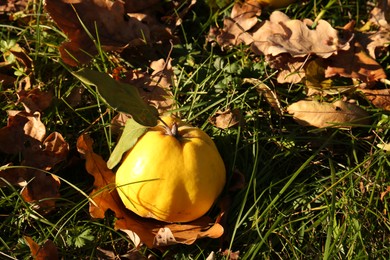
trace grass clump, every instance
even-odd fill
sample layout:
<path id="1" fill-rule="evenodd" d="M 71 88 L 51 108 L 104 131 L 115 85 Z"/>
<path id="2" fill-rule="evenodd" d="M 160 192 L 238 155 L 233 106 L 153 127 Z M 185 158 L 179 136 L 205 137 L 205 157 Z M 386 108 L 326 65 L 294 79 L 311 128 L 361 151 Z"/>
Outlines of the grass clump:
<path id="1" fill-rule="evenodd" d="M 390 165 L 388 152 L 377 145 L 388 143 L 390 119 L 387 113 L 362 101 L 362 105 L 371 113 L 372 125 L 351 129 L 316 129 L 300 126 L 288 115 L 280 116 L 265 100 L 264 96 L 253 86 L 243 82 L 244 77 L 260 79 L 278 94 L 282 108 L 305 97 L 303 84 L 289 85 L 276 83 L 275 74 L 263 57 L 253 55 L 248 46 L 237 46 L 225 51 L 204 39 L 211 25 L 222 25 L 223 18 L 230 13 L 232 4 L 227 3 L 210 12 L 206 4 L 200 0 L 187 16 L 178 32 L 181 42 L 173 46 L 171 57 L 176 80 L 172 90 L 180 117 L 205 130 L 215 141 L 227 166 L 229 176 L 238 171 L 246 178 L 244 188 L 234 192 L 224 191 L 232 197 L 224 224 L 225 234 L 222 240 L 199 240 L 191 246 L 177 245 L 168 248 L 163 252 L 142 247 L 136 255 L 165 259 L 206 259 L 213 251 L 217 259 L 229 259 L 219 251 L 221 247 L 233 253 L 239 251 L 240 259 L 388 259 L 390 254 L 390 232 L 388 194 Z M 28 75 L 33 85 L 54 93 L 54 102 L 41 116 L 47 132 L 59 131 L 71 146 L 67 161 L 56 166 L 52 172 L 63 179 L 56 209 L 46 216 L 34 210 L 34 205 L 24 202 L 17 187 L 6 185 L 0 189 L 0 253 L 6 259 L 21 259 L 29 257 L 31 253 L 23 237 L 30 236 L 41 245 L 47 238 L 53 241 L 63 259 L 100 258 L 104 250 L 118 256 L 129 254 L 129 238 L 123 233 L 113 229 L 114 215 L 109 213 L 103 220 L 90 219 L 87 199 L 79 190 L 88 194 L 92 189 L 93 179 L 86 172 L 83 161 L 76 151 L 76 138 L 87 129 L 96 141 L 95 151 L 107 159 L 117 139 L 108 126 L 115 113 L 104 104 L 95 89 L 85 89 L 71 73 L 74 69 L 62 62 L 57 48 L 66 38 L 44 11 L 42 1 L 37 1 L 24 11 L 26 15 L 11 23 L 1 18 L 0 28 L 2 60 L 10 62 L 12 66 L 0 69 L 1 75 L 13 75 L 17 80 L 11 84 L 0 83 L 1 128 L 7 124 L 6 110 L 24 109 L 17 102 L 17 93 Z M 298 19 L 310 18 L 314 20 L 320 16 L 336 27 L 341 27 L 351 19 L 361 22 L 366 21 L 372 6 L 366 1 L 309 1 L 305 4 L 294 4 L 283 10 L 291 17 Z M 227 109 L 240 111 L 243 123 L 234 128 L 220 129 L 212 125 L 208 119 L 216 113 Z M 110 71 L 119 66 L 137 66 L 126 61 L 114 59 L 114 54 L 104 52 L 93 60 L 89 67 L 102 71 Z M 10 54 L 9 50 L 16 45 L 22 46 L 34 66 L 28 67 Z M 22 159 L 18 156 L 0 154 L 2 166 L 12 162 L 18 166 Z M 389 56 L 388 52 L 378 60 L 388 75 Z M 259 19 L 267 19 L 269 14 L 266 10 Z M 80 93 L 77 103 L 71 96 Z M 218 208 L 209 213 L 214 216 Z"/>

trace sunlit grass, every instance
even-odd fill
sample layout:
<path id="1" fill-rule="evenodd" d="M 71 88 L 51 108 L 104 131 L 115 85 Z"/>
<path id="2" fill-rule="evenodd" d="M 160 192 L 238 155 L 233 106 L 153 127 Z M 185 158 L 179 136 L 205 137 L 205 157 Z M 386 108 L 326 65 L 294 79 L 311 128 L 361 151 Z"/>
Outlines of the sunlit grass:
<path id="1" fill-rule="evenodd" d="M 227 166 L 229 184 L 235 170 L 245 176 L 245 186 L 240 190 L 230 194 L 227 188 L 221 196 L 232 195 L 232 200 L 226 213 L 224 240 L 203 239 L 190 246 L 175 245 L 162 252 L 141 247 L 140 251 L 144 256 L 152 255 L 158 258 L 183 259 L 206 259 L 213 250 L 218 260 L 224 258 L 217 252 L 221 248 L 239 252 L 242 259 L 388 259 L 390 247 L 389 194 L 380 197 L 390 184 L 389 174 L 390 168 L 389 154 L 376 145 L 389 142 L 390 120 L 386 113 L 366 105 L 372 116 L 372 125 L 351 130 L 307 128 L 297 125 L 289 115 L 279 116 L 252 85 L 242 83 L 244 78 L 257 78 L 276 91 L 283 107 L 305 96 L 302 85 L 287 86 L 275 84 L 274 73 L 261 57 L 254 57 L 247 47 L 241 46 L 224 51 L 215 45 L 205 42 L 205 35 L 211 25 L 222 24 L 222 18 L 230 13 L 231 5 L 212 13 L 203 12 L 205 6 L 199 3 L 181 26 L 180 32 L 183 42 L 174 46 L 172 52 L 175 80 L 172 90 L 178 107 L 174 110 L 185 120 L 204 129 L 215 141 Z M 57 48 L 66 36 L 42 13 L 42 6 L 38 0 L 36 19 L 25 26 L 5 24 L 0 25 L 1 40 L 7 43 L 16 42 L 25 48 L 34 62 L 34 77 L 37 84 L 54 93 L 55 99 L 52 106 L 41 116 L 48 132 L 57 131 L 64 135 L 71 147 L 69 161 L 56 167 L 53 172 L 68 182 L 62 183 L 56 210 L 44 217 L 29 204 L 24 202 L 20 195 L 20 188 L 7 185 L 0 190 L 0 253 L 7 259 L 25 259 L 31 254 L 22 236 L 31 236 L 39 243 L 52 239 L 64 259 L 97 258 L 99 248 L 112 251 L 118 256 L 127 253 L 130 241 L 124 233 L 113 229 L 114 216 L 109 212 L 106 219 L 94 220 L 89 217 L 88 200 L 80 190 L 88 194 L 92 189 L 93 181 L 84 168 L 84 162 L 75 149 L 77 137 L 87 129 L 95 141 L 95 151 L 107 159 L 117 139 L 108 127 L 115 112 L 108 110 L 95 89 L 83 85 L 69 73 L 78 68 L 70 68 L 61 62 Z M 306 4 L 294 4 L 284 10 L 292 17 L 316 19 L 320 15 L 334 26 L 340 27 L 350 20 L 366 21 L 368 8 L 365 1 L 344 1 L 334 1 L 323 11 L 329 1 L 311 1 Z M 228 109 L 240 109 L 242 116 L 242 124 L 234 128 L 220 129 L 212 125 L 209 120 L 216 112 Z M 0 102 L 3 112 L 1 127 L 6 126 L 6 110 L 23 108 L 15 104 L 17 84 L 13 88 L 1 89 Z M 110 53 L 100 52 L 89 67 L 102 71 L 109 71 L 119 64 L 110 62 Z M 78 106 L 71 106 L 69 96 L 81 87 L 84 92 Z M 20 163 L 19 156 L 1 156 L 2 165 L 12 162 Z M 379 61 L 389 67 L 389 54 Z M 219 209 L 214 207 L 209 215 L 215 217 Z M 267 10 L 260 19 L 267 19 Z"/>

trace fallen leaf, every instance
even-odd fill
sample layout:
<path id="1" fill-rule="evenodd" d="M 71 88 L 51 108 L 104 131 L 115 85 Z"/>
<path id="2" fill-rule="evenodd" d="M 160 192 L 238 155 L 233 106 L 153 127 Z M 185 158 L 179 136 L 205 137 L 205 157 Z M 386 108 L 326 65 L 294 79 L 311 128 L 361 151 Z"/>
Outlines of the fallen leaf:
<path id="1" fill-rule="evenodd" d="M 364 33 L 364 37 L 360 36 L 358 41 L 364 45 L 363 43 L 366 43 L 365 47 L 367 50 L 370 56 L 375 59 L 378 55 L 379 57 L 381 53 L 385 53 L 388 48 L 390 44 L 390 24 L 386 27 L 382 27 L 377 31 L 370 32 Z M 366 39 L 362 42 L 361 38 L 365 38 Z"/>
<path id="2" fill-rule="evenodd" d="M 298 57 L 292 58 L 288 53 L 283 53 L 276 56 L 268 55 L 266 57 L 266 61 L 269 63 L 270 67 L 279 70 L 277 78 L 277 83 L 300 83 L 304 79 L 305 75 L 305 70 L 304 68 L 308 61 L 306 57 Z"/>
<path id="3" fill-rule="evenodd" d="M 332 79 L 326 78 L 325 75 L 325 66 L 323 61 L 319 59 L 315 59 L 315 60 L 310 61 L 305 68 L 305 83 L 307 87 L 312 88 L 323 90 L 324 90 L 328 89 L 332 87 Z"/>
<path id="4" fill-rule="evenodd" d="M 60 181 L 57 176 L 44 172 L 51 169 L 58 163 L 66 159 L 69 151 L 69 145 L 59 133 L 54 132 L 45 138 L 46 133 L 46 129 L 44 125 L 40 120 L 40 112 L 31 113 L 16 111 L 8 111 L 9 117 L 7 126 L 0 129 L 0 151 L 5 153 L 14 154 L 21 154 L 23 160 L 20 166 L 14 166 L 4 167 L 0 172 L 0 176 L 12 185 L 18 185 L 23 187 L 21 194 L 23 198 L 26 202 L 33 203 L 36 209 L 42 213 L 47 213 L 55 208 L 56 199 L 60 197 L 59 191 Z"/>
<path id="5" fill-rule="evenodd" d="M 150 64 L 150 68 L 153 70 L 152 74 L 138 70 L 131 70 L 125 73 L 125 78 L 121 79 L 122 82 L 127 83 L 133 85 L 137 87 L 140 94 L 144 101 L 153 106 L 158 110 L 159 114 L 162 114 L 174 108 L 175 100 L 174 102 L 172 91 L 171 93 L 171 88 L 174 79 L 174 75 L 171 64 L 171 58 L 167 62 L 162 59 L 154 61 Z"/>
<path id="6" fill-rule="evenodd" d="M 115 185 L 115 174 L 109 169 L 102 157 L 94 153 L 92 147 L 93 141 L 89 136 L 84 134 L 79 137 L 77 141 L 77 148 L 80 154 L 84 156 L 86 160 L 86 169 L 95 179 L 94 184 L 94 188 L 90 195 L 95 203 L 90 203 L 90 213 L 93 218 L 105 218 L 105 212 L 109 209 L 113 211 L 117 219 L 114 228 L 126 232 L 135 241 L 146 244 L 149 247 L 159 247 L 155 242 L 155 238 L 161 228 L 168 228 L 172 233 L 176 243 L 191 244 L 198 238 L 207 237 L 216 238 L 221 236 L 223 232 L 223 228 L 220 224 L 214 223 L 209 217 L 205 216 L 190 223 L 176 224 L 171 224 L 150 219 L 140 217 L 126 209 L 119 197 Z M 135 244 L 137 248 L 141 244 Z"/>
<path id="7" fill-rule="evenodd" d="M 222 253 L 221 251 L 221 255 L 225 257 L 225 259 L 234 260 L 238 260 L 239 258 L 240 251 L 234 251 L 234 252 L 229 249 L 225 249 Z"/>
<path id="8" fill-rule="evenodd" d="M 387 186 L 387 189 L 383 192 L 381 192 L 381 195 L 380 198 L 382 202 L 384 198 L 389 192 L 390 194 L 390 186 Z"/>
<path id="9" fill-rule="evenodd" d="M 365 97 L 375 106 L 379 108 L 381 108 L 385 110 L 390 111 L 390 89 L 360 89 L 360 91 L 364 93 Z"/>
<path id="10" fill-rule="evenodd" d="M 341 50 L 349 50 L 349 45 L 348 41 L 345 42 L 338 38 L 338 31 L 333 28 L 329 23 L 323 20 L 319 20 L 315 29 L 311 29 L 306 25 L 312 23 L 312 22 L 308 20 L 303 21 L 290 19 L 287 15 L 279 11 L 274 11 L 270 16 L 269 20 L 265 21 L 253 34 L 253 38 L 252 49 L 256 54 L 260 54 L 276 56 L 282 53 L 288 53 L 293 57 L 303 57 L 309 55 L 316 55 L 323 58 L 327 58 Z"/>
<path id="11" fill-rule="evenodd" d="M 31 237 L 25 236 L 23 238 L 29 247 L 31 252 L 31 257 L 36 260 L 45 260 L 52 259 L 54 260 L 59 259 L 59 256 L 57 248 L 54 243 L 50 240 L 46 240 L 46 242 L 42 245 L 41 246 L 36 243 Z"/>
<path id="12" fill-rule="evenodd" d="M 40 146 L 46 134 L 46 129 L 44 125 L 40 120 L 40 112 L 30 113 L 19 111 L 8 111 L 8 117 L 7 126 L 0 129 L 0 151 L 4 153 L 11 154 L 16 154 L 23 151 L 27 149 L 39 149 Z"/>
<path id="13" fill-rule="evenodd" d="M 126 122 L 130 117 L 131 119 L 131 115 L 122 112 L 118 112 L 112 119 L 110 124 L 111 132 L 115 135 L 120 136 L 123 131 L 124 125 L 125 127 Z"/>
<path id="14" fill-rule="evenodd" d="M 163 2 L 154 0 L 143 1 L 131 0 L 118 1 L 102 0 L 47 0 L 45 7 L 46 10 L 64 33 L 68 36 L 68 41 L 62 43 L 60 50 L 61 56 L 64 62 L 72 66 L 88 63 L 94 55 L 98 53 L 97 48 L 93 40 L 99 41 L 99 48 L 105 51 L 115 51 L 124 55 L 129 55 L 139 60 L 140 57 L 157 54 L 156 46 L 163 50 L 167 45 L 169 47 L 168 41 L 177 41 L 177 37 L 173 35 L 173 30 L 180 24 L 184 16 L 195 3 L 197 0 L 187 1 L 167 1 Z M 136 51 L 141 47 L 143 51 Z M 126 54 L 122 51 L 129 50 Z"/>
<path id="15" fill-rule="evenodd" d="M 381 65 L 372 58 L 367 54 L 365 52 L 362 46 L 358 42 L 354 42 L 353 46 L 349 50 L 345 51 L 339 51 L 337 55 L 330 57 L 327 61 L 328 66 L 325 71 L 325 77 L 327 78 L 332 77 L 338 75 L 349 78 L 357 79 L 368 84 L 369 86 L 374 84 L 381 79 L 386 79 L 386 74 Z"/>
<path id="16" fill-rule="evenodd" d="M 53 174 L 48 174 L 39 170 L 29 168 L 28 171 L 32 178 L 27 180 L 27 185 L 22 189 L 21 194 L 25 201 L 33 204 L 35 209 L 41 213 L 46 214 L 50 212 L 55 208 L 57 199 L 60 198 L 59 188 L 60 186 L 60 181 L 58 177 Z"/>
<path id="17" fill-rule="evenodd" d="M 212 116 L 209 120 L 213 125 L 219 128 L 224 129 L 225 129 L 236 126 L 236 125 L 240 124 L 241 118 L 241 112 L 239 109 L 235 109 L 231 110 L 229 109 L 224 110 L 226 111 L 217 111 L 214 116 Z"/>
<path id="18" fill-rule="evenodd" d="M 377 1 L 377 6 L 376 6 L 372 9 L 370 13 L 370 17 L 369 21 L 382 27 L 386 27 L 389 25 L 390 15 L 390 1 L 388 0 L 381 0 Z"/>
<path id="19" fill-rule="evenodd" d="M 19 167 L 15 167 L 14 168 L 12 164 L 8 164 L 0 167 L 0 187 L 5 187 L 9 184 L 11 185 L 23 187 L 27 185 L 27 180 L 31 179 L 33 175 L 25 168 Z"/>
<path id="20" fill-rule="evenodd" d="M 246 1 L 237 1 L 234 5 L 230 17 L 224 19 L 224 24 L 223 28 L 219 30 L 212 28 L 208 37 L 210 41 L 211 40 L 217 40 L 218 44 L 224 47 L 231 45 L 237 45 L 241 43 L 249 44 L 253 41 L 251 36 L 248 31 L 255 26 L 258 22 L 258 17 L 261 13 L 261 8 L 258 0 L 248 0 Z"/>
<path id="21" fill-rule="evenodd" d="M 281 105 L 279 100 L 275 92 L 269 87 L 261 81 L 257 79 L 251 78 L 246 78 L 242 81 L 245 83 L 249 83 L 255 86 L 256 86 L 256 90 L 264 97 L 267 102 L 275 111 L 278 115 L 282 115 L 283 113 Z"/>
<path id="22" fill-rule="evenodd" d="M 18 103 L 22 103 L 27 113 L 41 112 L 46 109 L 51 105 L 53 98 L 53 94 L 49 92 L 45 92 L 41 91 L 38 87 L 33 89 L 28 91 L 22 90 L 18 91 L 17 95 L 18 97 Z"/>
<path id="23" fill-rule="evenodd" d="M 287 109 L 288 113 L 292 114 L 294 119 L 300 124 L 304 126 L 314 126 L 319 128 L 326 127 L 352 127 L 355 125 L 366 125 L 370 122 L 368 113 L 357 105 L 349 103 L 339 100 L 332 103 L 313 101 L 308 101 L 302 100 L 290 105 Z"/>
<path id="24" fill-rule="evenodd" d="M 66 142 L 61 134 L 57 132 L 53 132 L 46 137 L 42 142 L 39 149 L 27 149 L 23 154 L 24 159 L 23 161 L 23 165 L 27 165 L 48 171 L 54 167 L 58 163 L 65 160 L 69 152 L 69 144 Z"/>
<path id="25" fill-rule="evenodd" d="M 150 31 L 148 27 L 140 21 L 135 18 L 127 16 L 124 7 L 124 2 L 120 1 L 98 0 L 47 0 L 45 3 L 45 8 L 56 23 L 65 33 L 68 37 L 70 41 L 63 43 L 60 47 L 61 58 L 68 64 L 74 66 L 89 62 L 92 57 L 97 54 L 97 50 L 93 41 L 88 34 L 91 34 L 94 39 L 98 38 L 101 45 L 104 50 L 112 50 L 124 48 L 127 44 L 136 45 L 145 44 L 150 41 Z"/>

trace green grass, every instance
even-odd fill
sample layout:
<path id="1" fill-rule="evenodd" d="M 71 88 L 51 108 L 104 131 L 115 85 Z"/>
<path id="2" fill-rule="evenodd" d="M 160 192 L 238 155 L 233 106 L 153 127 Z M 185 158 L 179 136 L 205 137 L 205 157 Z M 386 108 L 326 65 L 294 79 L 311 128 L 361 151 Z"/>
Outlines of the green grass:
<path id="1" fill-rule="evenodd" d="M 247 47 L 241 46 L 225 51 L 214 45 L 205 43 L 205 37 L 211 25 L 222 24 L 222 18 L 230 13 L 231 5 L 208 14 L 202 1 L 198 1 L 178 31 L 182 43 L 174 46 L 172 56 L 176 81 L 172 89 L 181 117 L 205 130 L 215 141 L 226 164 L 229 178 L 236 169 L 245 176 L 245 188 L 234 192 L 224 191 L 233 198 L 224 220 L 225 234 L 221 240 L 201 239 L 191 246 L 177 245 L 168 248 L 163 252 L 154 249 L 140 248 L 141 255 L 167 259 L 204 259 L 213 251 L 217 253 L 217 259 L 223 258 L 218 252 L 220 248 L 238 251 L 241 259 L 388 259 L 390 255 L 390 229 L 388 195 L 381 201 L 381 195 L 390 185 L 390 155 L 376 146 L 383 141 L 389 142 L 390 119 L 388 113 L 361 102 L 372 115 L 372 124 L 351 130 L 309 128 L 300 126 L 288 115 L 278 116 L 252 85 L 242 83 L 243 78 L 257 78 L 276 90 L 283 107 L 304 97 L 303 85 L 277 85 L 274 72 L 264 61 L 264 57 L 255 57 Z M 85 170 L 83 161 L 77 153 L 76 140 L 86 128 L 95 141 L 94 151 L 107 159 L 115 144 L 116 137 L 110 131 L 109 124 L 115 112 L 105 113 L 107 108 L 93 89 L 85 89 L 79 105 L 71 107 L 68 97 L 80 87 L 80 82 L 69 73 L 77 69 L 67 67 L 60 59 L 57 47 L 66 38 L 43 11 L 41 4 L 39 0 L 35 5 L 29 7 L 30 23 L 9 22 L 1 18 L 0 31 L 1 49 L 4 59 L 7 46 L 17 43 L 24 48 L 34 63 L 33 84 L 54 93 L 56 99 L 41 117 L 49 133 L 57 130 L 66 138 L 71 150 L 67 161 L 56 166 L 52 172 L 63 179 L 56 210 L 44 216 L 35 211 L 33 205 L 24 202 L 20 195 L 20 188 L 9 185 L 0 188 L 0 259 L 28 259 L 30 252 L 22 236 L 30 236 L 41 245 L 47 238 L 54 241 L 62 259 L 98 258 L 98 248 L 112 251 L 119 256 L 127 253 L 129 240 L 123 232 L 113 230 L 114 216 L 110 212 L 105 219 L 91 219 L 88 210 L 88 200 L 79 190 L 88 194 L 92 189 L 93 179 Z M 366 22 L 370 8 L 365 1 L 336 1 L 325 8 L 328 1 L 311 1 L 307 5 L 295 4 L 283 10 L 291 17 L 316 19 L 319 15 L 336 27 L 341 27 L 351 19 Z M 228 108 L 236 108 L 242 111 L 244 124 L 236 128 L 221 130 L 211 125 L 208 120 L 215 112 Z M 6 109 L 24 109 L 15 103 L 18 82 L 13 86 L 0 86 L 1 127 L 5 126 L 7 120 Z M 119 65 L 112 63 L 108 52 L 96 57 L 90 67 L 102 71 L 108 71 Z M 8 163 L 21 164 L 19 156 L 0 154 L 1 166 Z M 23 64 L 15 62 L 10 70 L 16 75 L 25 73 Z M 389 53 L 379 60 L 389 76 Z M 214 218 L 219 210 L 215 208 L 209 214 Z M 266 20 L 269 13 L 264 12 L 259 19 Z"/>

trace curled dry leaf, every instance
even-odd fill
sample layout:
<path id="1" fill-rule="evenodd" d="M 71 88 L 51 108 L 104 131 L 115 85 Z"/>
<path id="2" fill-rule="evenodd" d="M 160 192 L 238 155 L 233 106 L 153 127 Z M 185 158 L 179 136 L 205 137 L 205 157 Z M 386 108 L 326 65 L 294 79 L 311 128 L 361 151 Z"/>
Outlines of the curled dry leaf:
<path id="1" fill-rule="evenodd" d="M 41 246 L 36 243 L 31 237 L 25 236 L 24 235 L 24 239 L 30 249 L 32 258 L 36 260 L 47 260 L 49 259 L 54 260 L 59 259 L 59 256 L 57 248 L 53 242 L 54 241 L 48 240 L 42 245 Z"/>
<path id="2" fill-rule="evenodd" d="M 390 194 L 390 186 L 387 186 L 386 190 L 382 192 L 381 191 L 381 195 L 380 198 L 382 202 L 384 198 L 389 192 Z"/>
<path id="3" fill-rule="evenodd" d="M 310 29 L 307 24 L 312 22 L 308 20 L 304 22 L 299 20 L 293 20 L 283 13 L 279 11 L 274 11 L 271 15 L 269 20 L 262 24 L 257 31 L 253 32 L 253 38 L 252 49 L 255 53 L 260 54 L 276 56 L 282 53 L 288 53 L 293 57 L 302 57 L 314 54 L 323 58 L 327 58 L 341 50 L 345 50 L 349 49 L 349 43 L 341 41 L 338 36 L 338 32 L 327 22 L 323 20 L 318 21 L 318 23 L 315 29 Z"/>
<path id="4" fill-rule="evenodd" d="M 44 125 L 41 121 L 39 112 L 31 113 L 26 113 L 28 112 L 9 110 L 8 113 L 8 117 L 7 126 L 0 129 L 0 151 L 4 153 L 12 154 L 16 154 L 23 151 L 27 149 L 39 149 L 41 142 L 44 138 L 46 134 L 46 129 Z"/>
<path id="5" fill-rule="evenodd" d="M 240 124 L 241 118 L 241 111 L 238 109 L 234 109 L 232 110 L 228 109 L 224 111 L 217 111 L 215 115 L 208 120 L 215 126 L 222 129 L 225 129 L 236 126 L 236 125 Z"/>
<path id="6" fill-rule="evenodd" d="M 275 110 L 278 115 L 282 115 L 283 113 L 281 105 L 275 91 L 274 91 L 269 87 L 261 81 L 259 79 L 251 78 L 245 78 L 243 81 L 244 83 L 248 83 L 253 85 L 256 86 L 256 90 L 262 95 L 271 107 Z"/>
<path id="7" fill-rule="evenodd" d="M 354 124 L 359 125 L 366 125 L 370 122 L 368 113 L 357 105 L 345 102 L 340 100 L 333 103 L 301 100 L 290 105 L 287 109 L 288 113 L 292 114 L 294 119 L 300 124 L 306 126 L 314 126 L 319 128 L 326 127 L 352 127 Z"/>
<path id="8" fill-rule="evenodd" d="M 223 230 L 221 225 L 212 221 L 209 217 L 205 216 L 192 222 L 181 224 L 170 224 L 150 219 L 142 218 L 126 209 L 119 197 L 115 187 L 115 175 L 112 171 L 108 169 L 106 163 L 101 156 L 95 154 L 92 147 L 93 141 L 89 136 L 84 134 L 79 137 L 77 143 L 78 152 L 86 158 L 86 169 L 95 179 L 94 184 L 94 188 L 90 195 L 94 202 L 90 204 L 90 213 L 93 218 L 105 218 L 105 213 L 108 209 L 112 210 L 117 218 L 115 225 L 115 229 L 125 231 L 134 242 L 136 246 L 140 246 L 140 243 L 144 243 L 149 247 L 158 247 L 164 244 L 159 240 L 161 244 L 157 244 L 158 235 L 161 228 L 167 231 L 169 229 L 173 236 L 165 237 L 170 241 L 175 243 L 192 244 L 197 238 L 207 237 L 216 238 L 222 236 Z"/>

